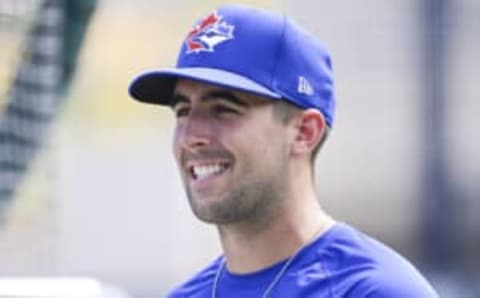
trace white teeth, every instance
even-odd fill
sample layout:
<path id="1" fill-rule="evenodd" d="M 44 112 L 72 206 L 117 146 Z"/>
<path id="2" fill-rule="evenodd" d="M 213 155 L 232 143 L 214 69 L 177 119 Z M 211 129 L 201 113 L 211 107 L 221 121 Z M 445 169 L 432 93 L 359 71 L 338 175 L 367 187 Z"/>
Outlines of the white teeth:
<path id="1" fill-rule="evenodd" d="M 216 165 L 195 166 L 193 166 L 192 171 L 196 179 L 203 179 L 218 174 L 225 168 L 219 164 L 214 164 Z"/>

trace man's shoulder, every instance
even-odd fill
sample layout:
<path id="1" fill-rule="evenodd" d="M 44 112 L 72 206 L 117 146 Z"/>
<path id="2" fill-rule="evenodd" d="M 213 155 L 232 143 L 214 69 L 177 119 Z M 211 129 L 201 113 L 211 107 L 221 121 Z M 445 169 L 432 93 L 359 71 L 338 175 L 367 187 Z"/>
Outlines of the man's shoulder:
<path id="1" fill-rule="evenodd" d="M 414 266 L 404 257 L 396 251 L 384 243 L 345 223 L 337 223 L 336 227 L 332 230 L 326 242 L 317 244 L 315 253 L 323 259 L 327 264 L 328 269 L 334 271 L 338 269 L 360 267 L 368 271 L 377 272 L 375 271 L 394 272 L 401 272 L 408 273 L 416 270 Z"/>
<path id="2" fill-rule="evenodd" d="M 353 287 L 348 292 L 348 297 L 362 297 L 377 298 L 400 297 L 436 298 L 439 297 L 433 288 L 424 277 L 413 271 L 407 272 L 399 270 L 395 270 L 395 272 L 379 269 L 381 270 L 372 271 L 367 274 L 357 281 Z"/>
<path id="3" fill-rule="evenodd" d="M 167 298 L 198 298 L 211 297 L 211 292 L 212 284 L 219 266 L 222 258 L 218 258 L 212 262 L 192 277 L 178 286 L 167 295 Z"/>
<path id="4" fill-rule="evenodd" d="M 347 224 L 339 222 L 323 242 L 318 242 L 315 253 L 317 257 L 316 261 L 320 261 L 333 289 L 342 293 L 342 296 L 353 297 L 437 297 L 434 290 L 420 272 L 404 257 L 388 246 Z"/>

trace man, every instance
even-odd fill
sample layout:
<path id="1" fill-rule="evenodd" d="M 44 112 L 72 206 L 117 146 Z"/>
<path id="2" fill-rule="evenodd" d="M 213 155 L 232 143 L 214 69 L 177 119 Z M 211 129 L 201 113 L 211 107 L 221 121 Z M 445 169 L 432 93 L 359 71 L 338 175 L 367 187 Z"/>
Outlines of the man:
<path id="1" fill-rule="evenodd" d="M 217 225 L 224 254 L 170 294 L 171 298 L 238 297 L 436 297 L 434 290 L 411 264 L 389 248 L 346 224 L 336 222 L 321 209 L 314 187 L 313 160 L 333 124 L 335 103 L 330 57 L 325 48 L 312 36 L 281 15 L 243 6 L 228 5 L 220 8 L 199 21 L 188 34 L 180 51 L 176 68 L 154 70 L 142 74 L 133 81 L 129 90 L 132 96 L 141 101 L 171 106 L 175 114 L 174 153 L 192 210 L 199 219 Z"/>

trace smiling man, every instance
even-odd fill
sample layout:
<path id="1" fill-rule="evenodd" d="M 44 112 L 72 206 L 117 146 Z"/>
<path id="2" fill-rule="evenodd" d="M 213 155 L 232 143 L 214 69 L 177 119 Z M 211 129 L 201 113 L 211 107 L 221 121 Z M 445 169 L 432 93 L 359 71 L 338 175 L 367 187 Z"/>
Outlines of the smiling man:
<path id="1" fill-rule="evenodd" d="M 175 135 L 174 150 L 192 209 L 197 217 L 205 221 L 220 224 L 225 224 L 248 220 L 251 223 L 268 214 L 278 202 L 285 192 L 286 178 L 280 179 L 280 175 L 274 174 L 287 171 L 286 164 L 286 144 L 280 136 L 286 134 L 283 125 L 273 120 L 271 100 L 243 92 L 233 91 L 206 84 L 179 78 L 175 90 L 172 105 L 177 118 L 177 126 Z M 267 135 L 276 135 L 280 137 L 270 141 Z"/>
<path id="2" fill-rule="evenodd" d="M 170 298 L 314 297 L 437 297 L 431 286 L 409 262 L 391 249 L 347 224 L 333 220 L 320 206 L 314 186 L 314 160 L 333 124 L 335 105 L 330 57 L 324 46 L 311 35 L 282 15 L 248 7 L 227 5 L 209 14 L 195 24 L 182 45 L 175 68 L 148 71 L 136 77 L 129 89 L 131 96 L 140 101 L 170 106 L 176 117 L 174 152 L 191 208 L 198 219 L 217 225 L 223 252 L 221 256 L 171 292 Z"/>

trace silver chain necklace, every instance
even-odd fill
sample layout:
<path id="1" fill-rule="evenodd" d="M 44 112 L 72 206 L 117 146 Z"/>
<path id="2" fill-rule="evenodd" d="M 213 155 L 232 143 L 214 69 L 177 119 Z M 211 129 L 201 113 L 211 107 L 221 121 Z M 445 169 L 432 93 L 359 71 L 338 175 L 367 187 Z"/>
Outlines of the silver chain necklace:
<path id="1" fill-rule="evenodd" d="M 306 243 L 299 248 L 294 254 L 290 256 L 280 270 L 276 275 L 265 291 L 262 295 L 262 298 L 267 298 L 270 293 L 280 280 L 283 276 L 293 261 L 303 249 L 316 239 L 318 234 L 322 231 L 322 228 L 314 234 L 311 240 Z M 217 298 L 218 285 L 219 283 L 221 274 L 225 268 L 225 259 L 223 258 L 215 275 L 212 289 L 212 293 L 211 298 Z"/>

